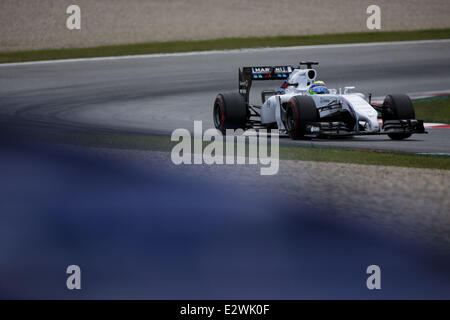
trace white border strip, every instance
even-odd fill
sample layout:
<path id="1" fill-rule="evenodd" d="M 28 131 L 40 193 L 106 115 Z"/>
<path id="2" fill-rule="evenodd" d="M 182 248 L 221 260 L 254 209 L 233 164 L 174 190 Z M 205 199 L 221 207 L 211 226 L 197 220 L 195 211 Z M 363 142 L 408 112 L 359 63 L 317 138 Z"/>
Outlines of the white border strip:
<path id="1" fill-rule="evenodd" d="M 101 57 L 85 58 L 69 59 L 51 60 L 11 63 L 0 64 L 0 67 L 9 67 L 34 65 L 53 64 L 64 63 L 87 62 L 119 60 L 140 59 L 152 58 L 171 57 L 198 56 L 216 54 L 230 54 L 251 53 L 277 51 L 301 50 L 308 49 L 321 49 L 344 48 L 361 47 L 384 46 L 406 45 L 417 44 L 446 43 L 450 42 L 450 39 L 437 39 L 435 40 L 405 41 L 387 42 L 356 43 L 348 44 L 313 45 L 282 47 L 274 47 L 252 48 L 244 49 L 222 50 L 199 51 L 176 53 L 146 54 L 140 55 L 129 55 L 119 56 Z"/>
<path id="2" fill-rule="evenodd" d="M 435 97 L 444 96 L 450 95 L 450 89 L 445 89 L 447 90 L 428 91 L 420 92 L 406 93 L 412 100 Z M 377 96 L 379 97 L 373 97 L 372 99 L 372 103 L 377 104 L 382 104 L 384 100 L 385 97 L 381 96 Z"/>

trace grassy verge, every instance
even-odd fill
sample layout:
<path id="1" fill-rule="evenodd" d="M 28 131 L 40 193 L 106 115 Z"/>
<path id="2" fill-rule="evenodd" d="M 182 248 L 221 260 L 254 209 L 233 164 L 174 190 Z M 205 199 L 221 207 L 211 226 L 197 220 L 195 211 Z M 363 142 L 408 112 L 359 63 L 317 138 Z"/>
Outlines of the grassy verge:
<path id="1" fill-rule="evenodd" d="M 414 100 L 414 107 L 417 120 L 418 119 L 424 120 L 426 122 L 433 122 L 450 124 L 450 96 L 443 96 L 441 97 L 437 97 L 429 98 Z"/>
<path id="2" fill-rule="evenodd" d="M 280 159 L 308 161 L 314 161 L 376 165 L 418 168 L 428 168 L 435 169 L 450 170 L 450 156 L 420 155 L 416 154 L 389 152 L 369 151 L 335 148 L 305 147 L 292 146 L 280 146 Z M 115 135 L 97 134 L 66 134 L 66 135 L 53 137 L 61 142 L 94 147 L 98 147 L 124 149 L 147 150 L 169 152 L 177 142 L 171 142 L 170 137 L 164 136 Z M 204 148 L 208 143 L 203 143 Z"/>
<path id="3" fill-rule="evenodd" d="M 134 55 L 141 54 L 182 52 L 212 50 L 234 49 L 264 47 L 333 44 L 368 42 L 395 41 L 423 40 L 432 39 L 446 39 L 450 38 L 450 29 L 435 29 L 431 30 L 409 31 L 377 32 L 369 32 L 338 34 L 311 35 L 305 36 L 251 37 L 253 38 L 228 38 L 211 40 L 193 41 L 180 41 L 145 43 L 84 48 L 43 50 L 12 52 L 0 53 L 0 63 L 63 59 L 82 58 L 108 56 Z"/>
<path id="4" fill-rule="evenodd" d="M 296 160 L 347 163 L 370 165 L 375 165 L 392 166 L 418 168 L 425 168 L 446 170 L 450 170 L 450 156 L 423 155 L 391 152 L 369 151 L 352 150 L 346 149 L 330 148 L 296 147 L 280 147 L 280 159 Z"/>

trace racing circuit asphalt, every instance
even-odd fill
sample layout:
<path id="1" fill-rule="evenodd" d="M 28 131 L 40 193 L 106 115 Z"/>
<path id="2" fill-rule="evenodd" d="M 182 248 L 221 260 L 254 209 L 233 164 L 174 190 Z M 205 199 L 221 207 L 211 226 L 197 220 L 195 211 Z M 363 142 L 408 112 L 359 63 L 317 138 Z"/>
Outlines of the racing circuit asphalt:
<path id="1" fill-rule="evenodd" d="M 289 290 L 308 290 L 304 283 L 297 284 L 290 275 L 303 273 L 287 257 L 320 273 L 319 279 L 306 272 L 309 281 L 331 284 L 333 292 L 343 297 L 330 270 L 337 270 L 342 282 L 347 268 L 360 277 L 361 266 L 376 263 L 382 266 L 387 275 L 383 294 L 392 292 L 394 271 L 399 269 L 400 283 L 415 287 L 406 297 L 421 293 L 414 267 L 424 274 L 428 259 L 403 268 L 410 261 L 388 252 L 386 265 L 368 250 L 366 258 L 347 259 L 357 251 L 330 238 L 336 231 L 317 225 L 303 228 L 301 224 L 305 206 L 311 207 L 321 220 L 335 219 L 352 228 L 340 235 L 359 247 L 360 225 L 389 234 L 384 240 L 393 248 L 404 238 L 409 249 L 419 245 L 441 249 L 447 256 L 450 248 L 449 198 L 450 174 L 448 170 L 406 168 L 308 161 L 280 160 L 279 174 L 260 177 L 259 166 L 194 166 L 173 164 L 168 152 L 69 145 L 70 153 L 65 149 L 27 151 L 3 148 L 2 161 L 4 187 L 3 216 L 4 270 L 9 275 L 3 292 L 19 292 L 21 284 L 29 289 L 29 276 L 21 277 L 25 270 L 39 270 L 42 274 L 34 288 L 51 290 L 60 261 L 73 257 L 102 274 L 95 279 L 120 279 L 122 290 L 113 290 L 110 282 L 106 287 L 109 294 L 130 292 L 134 282 L 144 287 L 147 296 L 151 287 L 160 299 L 165 289 L 183 295 L 173 284 L 201 291 L 206 284 L 208 294 L 212 287 L 237 289 L 229 284 L 235 281 L 246 287 L 236 297 L 248 297 L 249 288 L 256 288 L 259 297 L 265 285 L 290 297 L 278 284 L 286 277 Z M 83 61 L 0 65 L 0 124 L 20 124 L 24 128 L 100 133 L 168 134 L 178 127 L 193 129 L 193 120 L 204 120 L 204 129 L 212 126 L 212 103 L 218 91 L 237 90 L 237 68 L 242 65 L 273 64 L 295 64 L 299 59 L 320 60 L 319 75 L 331 87 L 355 85 L 363 92 L 371 91 L 376 97 L 393 92 L 416 92 L 450 89 L 450 40 L 406 44 L 305 47 L 301 49 L 252 50 L 243 52 L 87 60 Z M 430 129 L 428 135 L 417 135 L 405 141 L 395 142 L 383 137 L 358 137 L 353 139 L 298 141 L 283 139 L 281 143 L 387 149 L 404 151 L 450 153 L 450 129 Z M 125 174 L 109 165 L 113 160 L 134 172 Z M 264 281 L 256 284 L 241 279 L 256 279 L 255 271 L 264 273 Z M 277 206 L 278 201 L 294 206 L 294 215 Z M 114 181 L 104 178 L 103 171 L 116 173 Z M 222 230 L 230 230 L 232 241 L 227 243 Z M 322 249 L 326 253 L 324 263 L 317 264 Z M 109 275 L 105 276 L 104 265 L 113 265 Z M 238 192 L 243 197 L 229 197 L 227 191 Z M 323 287 L 315 285 L 313 292 L 326 292 Z M 183 272 L 174 267 L 180 260 L 181 256 Z M 427 284 L 430 292 L 439 292 L 434 285 Z M 80 162 L 84 151 L 92 157 Z M 156 182 L 155 173 L 161 176 L 162 185 Z M 258 99 L 259 89 L 255 88 L 253 98 Z M 246 210 L 245 203 L 258 211 Z M 321 277 L 330 273 L 330 282 Z M 136 184 L 129 184 L 128 179 L 138 180 Z M 344 288 L 353 289 L 345 282 Z"/>
<path id="2" fill-rule="evenodd" d="M 383 96 L 390 93 L 407 93 L 450 89 L 450 40 L 379 44 L 315 46 L 296 48 L 281 48 L 225 52 L 167 55 L 113 59 L 98 59 L 74 61 L 4 65 L 0 66 L 0 118 L 9 122 L 18 121 L 33 126 L 53 127 L 86 132 L 149 133 L 169 134 L 176 128 L 185 128 L 193 130 L 193 120 L 202 120 L 204 129 L 212 127 L 212 103 L 217 93 L 237 89 L 237 71 L 239 67 L 253 65 L 294 65 L 300 60 L 319 60 L 318 78 L 327 82 L 328 87 L 333 88 L 355 85 L 358 92 L 371 92 L 375 96 Z M 392 141 L 385 136 L 356 137 L 352 139 L 292 141 L 286 137 L 281 143 L 292 144 L 393 150 L 407 152 L 450 153 L 450 129 L 429 129 L 428 135 L 416 135 L 404 141 Z M 259 103 L 259 95 L 262 88 L 276 88 L 277 82 L 263 82 L 253 86 L 252 103 Z"/>

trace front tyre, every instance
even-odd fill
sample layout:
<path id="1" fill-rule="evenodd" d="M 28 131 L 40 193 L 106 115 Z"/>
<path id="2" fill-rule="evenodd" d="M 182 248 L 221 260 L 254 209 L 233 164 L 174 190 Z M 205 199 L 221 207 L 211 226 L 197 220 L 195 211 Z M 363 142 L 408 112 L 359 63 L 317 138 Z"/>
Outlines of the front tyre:
<path id="1" fill-rule="evenodd" d="M 241 94 L 233 92 L 225 93 L 218 94 L 215 100 L 214 104 L 213 113 L 213 117 L 215 128 L 219 130 L 224 134 L 226 133 L 226 129 L 245 129 L 247 122 L 247 107 L 244 99 Z"/>
<path id="2" fill-rule="evenodd" d="M 382 115 L 383 119 L 383 123 L 387 120 L 402 120 L 415 119 L 415 113 L 412 101 L 407 95 L 401 94 L 397 94 L 393 95 L 387 95 L 383 103 L 383 110 Z M 389 133 L 388 136 L 393 140 L 402 140 L 407 138 L 411 136 L 411 133 Z"/>
<path id="3" fill-rule="evenodd" d="M 311 97 L 307 96 L 295 96 L 290 99 L 286 112 L 286 129 L 289 135 L 293 139 L 298 139 L 304 137 L 308 123 L 317 122 L 319 117 L 317 109 L 314 101 Z"/>

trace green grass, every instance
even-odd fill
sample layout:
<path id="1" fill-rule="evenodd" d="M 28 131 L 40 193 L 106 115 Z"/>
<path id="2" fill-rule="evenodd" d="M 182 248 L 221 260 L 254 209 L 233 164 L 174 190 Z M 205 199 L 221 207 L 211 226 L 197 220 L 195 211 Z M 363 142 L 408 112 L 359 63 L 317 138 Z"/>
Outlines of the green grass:
<path id="1" fill-rule="evenodd" d="M 336 148 L 332 148 L 288 146 L 280 146 L 280 159 L 291 160 L 328 162 L 347 163 L 372 165 L 396 166 L 400 167 L 423 168 L 450 170 L 450 156 L 424 155 L 392 152 L 370 151 Z M 64 135 L 56 135 L 51 138 L 53 142 L 57 141 L 67 143 L 86 146 L 109 148 L 160 151 L 169 153 L 177 142 L 172 142 L 168 136 L 119 135 L 94 134 L 66 134 Z M 203 147 L 207 144 L 203 142 Z"/>
<path id="2" fill-rule="evenodd" d="M 414 106 L 416 118 L 423 120 L 426 122 L 433 122 L 450 124 L 450 96 L 443 96 L 441 97 L 437 97 L 429 98 L 414 100 Z"/>
<path id="3" fill-rule="evenodd" d="M 371 165 L 396 166 L 400 167 L 423 168 L 450 170 L 450 156 L 421 155 L 415 154 L 390 152 L 372 151 L 365 151 L 334 148 L 295 147 L 280 147 L 280 158 L 291 160 L 316 161 L 328 162 L 349 163 Z"/>
<path id="4" fill-rule="evenodd" d="M 0 63 L 21 62 L 27 61 L 84 58 L 92 57 L 115 56 L 160 53 L 167 53 L 212 50 L 234 49 L 264 47 L 309 45 L 350 43 L 369 42 L 402 41 L 436 39 L 446 39 L 450 38 L 450 29 L 434 29 L 432 30 L 408 31 L 376 32 L 369 32 L 338 34 L 311 35 L 305 36 L 251 37 L 253 38 L 228 38 L 211 40 L 159 42 L 105 46 L 86 48 L 39 50 L 31 51 L 9 52 L 0 53 Z"/>

